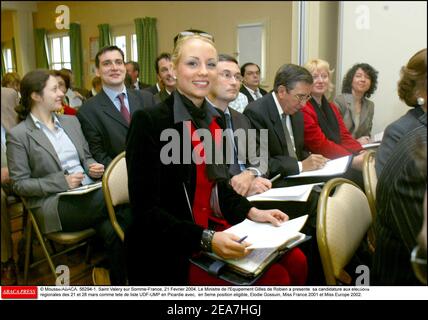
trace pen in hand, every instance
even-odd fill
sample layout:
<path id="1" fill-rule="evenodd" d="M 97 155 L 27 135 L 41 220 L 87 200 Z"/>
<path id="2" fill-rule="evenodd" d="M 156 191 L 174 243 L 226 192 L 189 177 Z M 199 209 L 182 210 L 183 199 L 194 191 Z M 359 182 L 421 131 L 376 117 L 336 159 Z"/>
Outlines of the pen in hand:
<path id="1" fill-rule="evenodd" d="M 239 243 L 242 243 L 248 236 L 245 236 L 240 239 L 236 241 Z"/>
<path id="2" fill-rule="evenodd" d="M 270 180 L 271 183 L 275 182 L 275 181 L 281 177 L 281 174 L 280 173 L 278 174 L 274 177 L 271 179 Z"/>

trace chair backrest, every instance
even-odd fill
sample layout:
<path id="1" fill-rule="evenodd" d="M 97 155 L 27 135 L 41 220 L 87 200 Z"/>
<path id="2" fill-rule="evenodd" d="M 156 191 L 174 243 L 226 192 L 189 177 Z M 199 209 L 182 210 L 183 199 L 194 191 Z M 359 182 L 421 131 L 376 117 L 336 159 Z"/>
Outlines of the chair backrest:
<path id="1" fill-rule="evenodd" d="M 337 280 L 349 284 L 352 278 L 345 272 L 344 268 L 349 262 L 355 253 L 371 224 L 372 220 L 370 209 L 366 196 L 358 186 L 349 180 L 342 178 L 334 178 L 326 183 L 321 193 L 318 204 L 317 223 L 317 240 L 327 285 L 337 285 Z"/>
<path id="2" fill-rule="evenodd" d="M 115 206 L 123 204 L 129 203 L 128 182 L 127 169 L 126 164 L 125 151 L 114 158 L 107 168 L 103 176 L 102 184 L 103 186 L 103 191 L 106 204 L 113 227 L 122 241 L 124 240 L 124 233 L 116 217 Z"/>
<path id="3" fill-rule="evenodd" d="M 363 175 L 365 192 L 369 203 L 372 215 L 373 221 L 375 220 L 376 212 L 376 195 L 377 177 L 375 169 L 375 160 L 376 150 L 368 150 L 365 155 L 363 161 Z"/>
<path id="4" fill-rule="evenodd" d="M 365 155 L 363 161 L 363 165 L 362 170 L 364 183 L 365 193 L 367 197 L 371 212 L 372 218 L 372 225 L 374 225 L 376 217 L 376 195 L 377 177 L 375 167 L 375 160 L 376 150 L 368 150 Z M 373 252 L 375 251 L 375 243 L 376 243 L 374 230 L 371 227 L 368 233 L 368 242 L 370 251 Z"/>

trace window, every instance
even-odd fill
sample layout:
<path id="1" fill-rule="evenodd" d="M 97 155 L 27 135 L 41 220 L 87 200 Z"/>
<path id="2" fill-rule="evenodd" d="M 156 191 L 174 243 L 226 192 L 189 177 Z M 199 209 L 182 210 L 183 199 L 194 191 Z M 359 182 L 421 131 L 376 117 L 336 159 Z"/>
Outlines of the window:
<path id="1" fill-rule="evenodd" d="M 125 60 L 128 61 L 132 60 L 133 61 L 138 61 L 137 43 L 136 38 L 136 34 L 129 35 L 131 36 L 123 35 L 115 36 L 113 37 L 114 41 L 114 45 L 118 46 L 123 52 L 125 57 Z M 129 48 L 130 46 L 130 51 L 128 52 L 127 48 Z"/>
<path id="2" fill-rule="evenodd" d="M 237 41 L 238 49 L 237 47 L 238 54 L 237 58 L 240 65 L 250 62 L 256 63 L 261 69 L 261 81 L 263 81 L 265 77 L 265 58 L 266 54 L 265 50 L 266 46 L 265 41 L 265 27 L 264 23 L 256 23 L 252 24 L 243 24 L 237 26 L 237 33 L 238 37 Z"/>
<path id="3" fill-rule="evenodd" d="M 136 34 L 132 34 L 131 37 L 131 60 L 134 61 L 138 61 L 138 56 L 137 43 Z"/>
<path id="4" fill-rule="evenodd" d="M 70 46 L 70 39 L 68 35 L 51 35 L 48 36 L 50 55 L 49 53 L 50 59 L 50 69 L 61 70 L 59 69 L 63 68 L 71 69 Z"/>
<path id="5" fill-rule="evenodd" d="M 12 50 L 9 48 L 7 48 L 3 50 L 4 61 L 5 65 L 5 71 L 6 73 L 10 72 L 14 72 L 15 71 L 13 65 L 12 54 Z"/>
<path id="6" fill-rule="evenodd" d="M 125 59 L 126 61 L 127 57 L 127 50 L 126 41 L 126 37 L 125 35 L 121 35 L 119 36 L 115 36 L 113 37 L 114 41 L 114 45 L 115 45 L 120 48 L 123 51 Z"/>

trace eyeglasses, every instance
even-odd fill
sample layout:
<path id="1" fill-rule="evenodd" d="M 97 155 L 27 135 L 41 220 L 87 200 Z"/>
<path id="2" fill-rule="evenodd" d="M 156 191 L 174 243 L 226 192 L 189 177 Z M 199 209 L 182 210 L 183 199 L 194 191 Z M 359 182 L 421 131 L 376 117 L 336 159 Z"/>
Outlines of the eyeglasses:
<path id="1" fill-rule="evenodd" d="M 311 95 L 295 94 L 294 97 L 298 102 L 299 100 L 299 103 L 305 103 L 309 100 L 311 99 Z"/>
<path id="2" fill-rule="evenodd" d="M 423 252 L 424 250 L 419 246 L 415 246 L 411 254 L 411 262 L 414 272 L 416 276 L 423 284 L 427 284 L 427 261 L 426 252 L 427 251 Z"/>
<path id="3" fill-rule="evenodd" d="M 202 37 L 206 38 L 214 42 L 214 37 L 210 34 L 202 32 L 203 33 L 188 31 L 183 31 L 177 34 L 177 40 L 186 36 L 198 35 Z"/>
<path id="4" fill-rule="evenodd" d="M 229 81 L 233 78 L 237 81 L 240 82 L 242 82 L 243 78 L 241 74 L 238 73 L 233 75 L 231 72 L 227 71 L 222 71 L 224 72 L 219 72 L 219 75 L 223 77 L 224 78 Z"/>

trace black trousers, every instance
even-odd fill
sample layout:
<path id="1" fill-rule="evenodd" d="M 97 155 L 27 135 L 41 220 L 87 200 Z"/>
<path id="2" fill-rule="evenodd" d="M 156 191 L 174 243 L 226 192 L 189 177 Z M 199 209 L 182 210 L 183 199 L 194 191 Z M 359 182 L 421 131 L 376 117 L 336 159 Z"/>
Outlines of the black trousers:
<path id="1" fill-rule="evenodd" d="M 68 232 L 78 231 L 89 228 L 94 228 L 98 236 L 102 239 L 107 254 L 111 281 L 112 285 L 126 285 L 126 273 L 123 244 L 114 230 L 109 218 L 103 194 L 102 189 L 98 189 L 83 195 L 65 196 L 60 197 L 58 208 L 59 215 L 63 231 Z M 131 217 L 130 208 L 126 206 L 116 209 L 119 224 L 126 230 L 130 222 Z"/>

